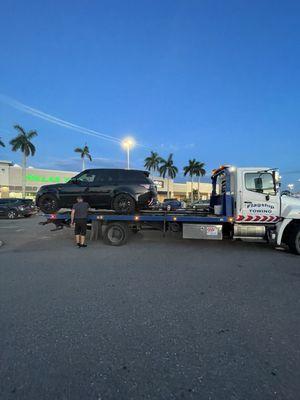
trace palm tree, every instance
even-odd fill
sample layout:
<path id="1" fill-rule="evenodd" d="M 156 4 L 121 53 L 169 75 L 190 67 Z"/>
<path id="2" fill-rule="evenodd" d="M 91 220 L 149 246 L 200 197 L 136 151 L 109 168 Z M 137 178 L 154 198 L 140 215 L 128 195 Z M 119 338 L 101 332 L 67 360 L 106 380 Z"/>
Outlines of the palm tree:
<path id="1" fill-rule="evenodd" d="M 154 171 L 152 172 L 159 171 L 159 164 L 160 164 L 162 160 L 158 153 L 151 151 L 151 155 L 145 158 L 144 168 L 145 167 L 150 173 L 152 169 Z"/>
<path id="2" fill-rule="evenodd" d="M 184 176 L 189 175 L 191 178 L 192 183 L 191 186 L 191 202 L 193 203 L 194 198 L 193 189 L 193 181 L 194 175 L 198 174 L 197 173 L 198 163 L 196 160 L 197 159 L 190 159 L 189 162 L 189 164 L 183 168 L 184 172 Z"/>
<path id="3" fill-rule="evenodd" d="M 12 147 L 12 151 L 16 151 L 20 150 L 23 154 L 22 171 L 22 197 L 25 198 L 26 180 L 26 161 L 28 156 L 34 156 L 36 150 L 35 146 L 31 143 L 31 139 L 38 135 L 37 131 L 31 130 L 28 132 L 25 131 L 24 128 L 19 125 L 15 125 L 14 128 L 18 131 L 18 135 L 9 142 Z"/>
<path id="4" fill-rule="evenodd" d="M 167 160 L 163 159 L 160 160 L 160 165 L 159 169 L 160 177 L 161 175 L 164 179 L 167 175 L 167 196 L 169 199 L 169 180 L 170 178 L 173 179 L 175 178 L 177 173 L 178 173 L 178 169 L 174 164 L 173 158 L 173 154 L 171 153 L 168 158 Z"/>
<path id="5" fill-rule="evenodd" d="M 200 177 L 204 176 L 206 174 L 206 170 L 204 169 L 205 165 L 205 163 L 201 162 L 197 162 L 196 175 L 198 179 L 198 200 L 200 200 Z"/>
<path id="6" fill-rule="evenodd" d="M 2 141 L 0 137 L 0 145 L 1 147 L 5 147 L 5 145 L 3 141 Z"/>
<path id="7" fill-rule="evenodd" d="M 82 148 L 75 148 L 74 151 L 81 154 L 80 155 L 82 160 L 82 171 L 85 170 L 85 157 L 87 157 L 91 162 L 92 160 L 92 158 L 88 147 L 86 143 L 85 146 Z"/>

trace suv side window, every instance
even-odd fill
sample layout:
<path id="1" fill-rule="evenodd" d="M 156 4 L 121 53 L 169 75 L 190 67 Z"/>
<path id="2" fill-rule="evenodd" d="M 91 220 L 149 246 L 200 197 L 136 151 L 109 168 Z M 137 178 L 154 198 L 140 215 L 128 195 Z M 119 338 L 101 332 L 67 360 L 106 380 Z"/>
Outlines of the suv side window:
<path id="1" fill-rule="evenodd" d="M 92 171 L 88 171 L 77 177 L 77 181 L 78 181 L 84 184 L 89 183 L 93 183 L 95 179 L 96 175 L 96 173 L 95 172 L 91 170 Z"/>
<path id="2" fill-rule="evenodd" d="M 274 184 L 273 175 L 269 173 L 246 173 L 245 176 L 245 186 L 247 190 L 251 191 L 268 195 L 275 195 L 276 193 Z"/>
<path id="3" fill-rule="evenodd" d="M 147 184 L 151 183 L 149 178 L 141 171 L 140 171 L 120 170 L 119 175 L 119 179 L 121 182 L 128 183 L 137 183 L 141 184 L 143 183 Z"/>
<path id="4" fill-rule="evenodd" d="M 95 179 L 96 184 L 114 184 L 118 182 L 118 172 L 114 170 L 98 170 L 96 174 L 96 181 Z"/>

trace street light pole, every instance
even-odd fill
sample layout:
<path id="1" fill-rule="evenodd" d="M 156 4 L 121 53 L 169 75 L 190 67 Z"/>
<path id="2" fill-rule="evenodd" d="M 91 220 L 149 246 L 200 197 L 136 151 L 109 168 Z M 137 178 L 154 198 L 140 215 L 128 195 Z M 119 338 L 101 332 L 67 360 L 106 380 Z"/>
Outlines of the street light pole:
<path id="1" fill-rule="evenodd" d="M 127 168 L 129 171 L 130 167 L 130 152 L 129 145 L 127 145 Z"/>
<path id="2" fill-rule="evenodd" d="M 127 138 L 125 138 L 122 142 L 122 147 L 126 150 L 127 160 L 127 168 L 129 171 L 130 167 L 130 149 L 134 147 L 135 143 L 135 140 L 133 138 L 129 137 Z"/>

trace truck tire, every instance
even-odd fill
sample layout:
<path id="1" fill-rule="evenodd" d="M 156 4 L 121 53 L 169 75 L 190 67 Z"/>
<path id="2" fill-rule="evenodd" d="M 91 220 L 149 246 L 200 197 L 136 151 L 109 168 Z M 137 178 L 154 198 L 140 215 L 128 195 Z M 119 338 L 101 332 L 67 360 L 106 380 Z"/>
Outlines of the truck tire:
<path id="1" fill-rule="evenodd" d="M 128 239 L 128 234 L 129 232 L 127 224 L 123 223 L 113 222 L 115 223 L 110 223 L 106 228 L 103 235 L 103 240 L 105 244 L 108 244 L 114 246 L 120 246 L 126 243 Z"/>
<path id="2" fill-rule="evenodd" d="M 289 233 L 288 240 L 288 246 L 290 250 L 292 253 L 300 255 L 300 224 L 295 224 L 291 229 Z"/>
<path id="3" fill-rule="evenodd" d="M 125 193 L 121 193 L 116 196 L 113 201 L 113 208 L 117 213 L 124 214 L 134 214 L 136 206 L 135 201 L 131 196 Z"/>
<path id="4" fill-rule="evenodd" d="M 44 194 L 46 195 L 42 195 L 38 202 L 38 206 L 42 212 L 47 213 L 54 213 L 58 211 L 59 209 L 58 201 L 55 195 L 49 194 Z"/>

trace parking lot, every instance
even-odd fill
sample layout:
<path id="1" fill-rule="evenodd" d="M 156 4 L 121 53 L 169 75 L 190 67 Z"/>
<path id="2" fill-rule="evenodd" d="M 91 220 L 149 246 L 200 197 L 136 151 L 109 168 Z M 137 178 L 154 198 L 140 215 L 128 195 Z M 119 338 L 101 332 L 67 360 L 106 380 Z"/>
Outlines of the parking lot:
<path id="1" fill-rule="evenodd" d="M 299 311 L 300 275 L 300 257 L 260 244 L 233 242 L 184 241 L 174 236 L 163 239 L 159 231 L 134 234 L 126 246 L 112 247 L 104 245 L 101 241 L 88 243 L 88 249 L 79 249 L 74 246 L 71 229 L 50 233 L 51 226 L 40 226 L 41 217 L 36 216 L 29 219 L 0 220 L 0 238 L 4 243 L 0 250 L 1 363 L 0 368 L 0 399 L 52 400 L 65 399 L 157 399 L 266 400 L 270 399 L 299 400 L 300 386 L 300 315 Z"/>

